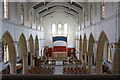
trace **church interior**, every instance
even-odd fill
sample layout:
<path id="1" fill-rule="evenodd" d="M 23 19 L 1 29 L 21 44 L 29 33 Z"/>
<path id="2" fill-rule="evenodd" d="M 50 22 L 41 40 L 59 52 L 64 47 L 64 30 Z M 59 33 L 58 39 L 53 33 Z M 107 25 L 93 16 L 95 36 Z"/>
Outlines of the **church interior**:
<path id="1" fill-rule="evenodd" d="M 69 77 L 79 76 L 83 75 L 89 77 L 88 75 L 104 75 L 108 76 L 117 75 L 116 78 L 120 77 L 120 33 L 120 2 L 116 1 L 108 0 L 97 0 L 99 1 L 91 0 L 80 0 L 82 1 L 76 0 L 42 0 L 38 1 L 30 0 L 16 1 L 8 0 L 0 1 L 0 74 L 4 76 L 4 75 L 8 76 L 6 78 L 11 75 L 16 75 L 14 76 L 20 75 L 24 76 L 25 75 L 32 76 L 34 79 L 34 74 L 38 77 L 42 75 L 53 76 L 57 76 L 60 78 L 61 75 Z"/>

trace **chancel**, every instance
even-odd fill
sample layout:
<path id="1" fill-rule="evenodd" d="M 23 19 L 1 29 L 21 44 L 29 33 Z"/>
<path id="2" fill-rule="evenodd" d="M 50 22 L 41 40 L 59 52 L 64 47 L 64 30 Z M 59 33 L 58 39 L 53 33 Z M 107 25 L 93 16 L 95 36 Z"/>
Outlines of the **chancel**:
<path id="1" fill-rule="evenodd" d="M 6 0 L 2 0 L 0 3 L 0 72 L 3 76 L 0 78 L 7 79 L 9 78 L 14 79 L 18 79 L 16 78 L 23 79 L 27 78 L 36 79 L 41 79 L 48 80 L 48 78 L 59 80 L 60 79 L 81 79 L 83 80 L 88 78 L 91 79 L 95 78 L 99 78 L 103 79 L 104 77 L 108 79 L 115 79 L 115 80 L 119 79 L 120 69 L 120 11 L 120 1 L 104 0 L 74 0 L 42 0 L 38 1 L 28 0 L 18 1 Z"/>

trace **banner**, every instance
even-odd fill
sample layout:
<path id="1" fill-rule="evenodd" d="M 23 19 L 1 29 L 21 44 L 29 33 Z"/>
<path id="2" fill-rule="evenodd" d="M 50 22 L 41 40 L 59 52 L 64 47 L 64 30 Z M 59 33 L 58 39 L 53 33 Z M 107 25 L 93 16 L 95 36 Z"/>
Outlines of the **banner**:
<path id="1" fill-rule="evenodd" d="M 53 42 L 58 41 L 63 41 L 67 42 L 67 37 L 62 37 L 58 36 L 60 37 L 53 37 Z"/>

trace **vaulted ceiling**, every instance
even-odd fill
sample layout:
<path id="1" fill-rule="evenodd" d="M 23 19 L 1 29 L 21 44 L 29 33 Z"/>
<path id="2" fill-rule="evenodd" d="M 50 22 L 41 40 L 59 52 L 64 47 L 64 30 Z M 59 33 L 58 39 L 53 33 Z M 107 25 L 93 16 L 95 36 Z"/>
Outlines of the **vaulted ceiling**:
<path id="1" fill-rule="evenodd" d="M 84 8 L 83 5 L 82 6 L 80 2 L 75 2 L 72 0 L 64 0 L 64 2 L 49 2 L 53 0 L 51 0 L 47 1 L 43 0 L 40 2 L 34 2 L 34 4 L 32 4 L 32 9 L 33 7 L 34 13 L 35 15 L 39 15 L 40 19 L 42 16 L 42 18 L 47 17 L 51 15 L 58 13 L 56 12 L 60 13 L 60 11 L 68 16 L 70 16 L 76 18 L 78 21 L 78 18 L 82 12 L 80 11 L 83 11 Z"/>

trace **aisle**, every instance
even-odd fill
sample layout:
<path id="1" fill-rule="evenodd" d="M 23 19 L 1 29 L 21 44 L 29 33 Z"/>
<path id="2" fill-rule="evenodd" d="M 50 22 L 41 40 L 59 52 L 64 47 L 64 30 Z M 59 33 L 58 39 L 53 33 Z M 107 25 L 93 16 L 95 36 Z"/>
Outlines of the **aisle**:
<path id="1" fill-rule="evenodd" d="M 53 74 L 63 74 L 63 66 L 55 66 L 55 73 Z"/>

